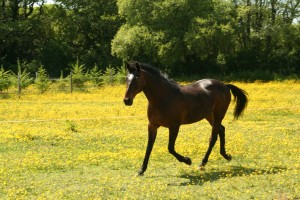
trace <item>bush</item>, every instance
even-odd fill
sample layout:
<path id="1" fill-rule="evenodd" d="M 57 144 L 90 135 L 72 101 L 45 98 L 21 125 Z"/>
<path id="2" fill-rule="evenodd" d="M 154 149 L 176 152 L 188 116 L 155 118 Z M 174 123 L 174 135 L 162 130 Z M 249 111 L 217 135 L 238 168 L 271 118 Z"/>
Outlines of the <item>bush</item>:
<path id="1" fill-rule="evenodd" d="M 76 88 L 83 89 L 84 87 L 84 83 L 86 82 L 87 78 L 86 79 L 87 74 L 84 73 L 85 68 L 84 65 L 80 65 L 79 62 L 78 58 L 77 61 L 74 65 L 73 63 L 71 71 L 72 73 L 72 82 Z"/>
<path id="2" fill-rule="evenodd" d="M 38 89 L 41 93 L 43 93 L 48 89 L 49 89 L 51 82 L 49 79 L 45 69 L 42 67 L 41 66 L 38 70 L 37 77 L 35 80 L 35 83 Z"/>
<path id="3" fill-rule="evenodd" d="M 61 70 L 61 74 L 57 84 L 57 89 L 62 91 L 66 90 L 67 86 L 68 79 L 67 81 L 63 76 L 63 72 Z"/>
<path id="4" fill-rule="evenodd" d="M 103 83 L 108 85 L 112 85 L 114 84 L 116 80 L 115 79 L 116 70 L 113 67 L 109 66 L 105 69 L 103 76 L 102 74 Z"/>
<path id="5" fill-rule="evenodd" d="M 96 85 L 97 87 L 103 84 L 103 80 L 101 74 L 101 70 L 99 70 L 97 65 L 95 65 L 93 69 L 92 67 L 92 71 L 91 69 L 89 75 L 91 80 L 95 87 Z"/>
<path id="6" fill-rule="evenodd" d="M 126 70 L 125 66 L 120 66 L 122 67 L 117 68 L 117 72 L 115 76 L 116 76 L 116 82 L 122 84 L 124 84 L 126 81 L 127 70 Z"/>
<path id="7" fill-rule="evenodd" d="M 20 86 L 20 90 L 24 89 L 30 85 L 33 81 L 33 78 L 30 77 L 30 73 L 26 71 L 26 69 L 25 68 L 22 72 L 22 65 L 25 65 L 25 63 L 21 63 L 18 59 L 18 73 L 16 74 L 12 72 L 10 78 L 11 76 L 11 80 L 12 84 L 16 86 L 16 87 Z M 20 76 L 20 82 L 19 84 L 18 76 L 19 74 Z"/>
<path id="8" fill-rule="evenodd" d="M 4 92 L 3 91 L 8 89 L 10 87 L 11 83 L 10 76 L 10 72 L 8 71 L 4 71 L 3 65 L 2 67 L 1 65 L 0 74 L 0 92 Z"/>

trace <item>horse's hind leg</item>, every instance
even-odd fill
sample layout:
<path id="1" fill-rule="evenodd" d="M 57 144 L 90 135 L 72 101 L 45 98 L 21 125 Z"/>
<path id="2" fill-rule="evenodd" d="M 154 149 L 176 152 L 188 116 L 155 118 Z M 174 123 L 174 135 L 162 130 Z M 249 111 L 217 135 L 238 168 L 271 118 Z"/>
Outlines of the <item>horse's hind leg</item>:
<path id="1" fill-rule="evenodd" d="M 201 165 L 200 163 L 200 168 L 203 168 L 206 164 L 208 161 L 209 156 L 217 140 L 219 134 L 220 140 L 220 152 L 223 157 L 229 161 L 232 159 L 231 155 L 227 154 L 225 148 L 225 128 L 223 125 L 219 124 L 214 124 L 212 130 L 212 132 L 208 149 L 203 159 Z"/>
<path id="2" fill-rule="evenodd" d="M 211 138 L 210 136 L 209 146 L 203 159 L 200 165 L 200 168 L 203 168 L 206 164 L 208 161 L 209 156 L 217 140 L 218 136 L 218 129 L 217 127 L 219 126 L 214 125 L 212 129 Z"/>
<path id="3" fill-rule="evenodd" d="M 225 128 L 222 124 L 220 127 L 219 133 L 220 143 L 220 153 L 226 160 L 230 161 L 232 159 L 231 155 L 226 153 L 225 146 Z"/>

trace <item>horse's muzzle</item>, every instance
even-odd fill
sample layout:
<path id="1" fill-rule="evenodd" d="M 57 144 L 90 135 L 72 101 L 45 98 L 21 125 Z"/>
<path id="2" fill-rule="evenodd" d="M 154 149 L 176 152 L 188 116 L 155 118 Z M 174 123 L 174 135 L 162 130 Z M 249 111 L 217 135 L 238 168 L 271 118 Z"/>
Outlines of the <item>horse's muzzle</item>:
<path id="1" fill-rule="evenodd" d="M 123 100 L 126 106 L 131 106 L 133 103 L 133 99 L 129 98 L 124 98 Z"/>

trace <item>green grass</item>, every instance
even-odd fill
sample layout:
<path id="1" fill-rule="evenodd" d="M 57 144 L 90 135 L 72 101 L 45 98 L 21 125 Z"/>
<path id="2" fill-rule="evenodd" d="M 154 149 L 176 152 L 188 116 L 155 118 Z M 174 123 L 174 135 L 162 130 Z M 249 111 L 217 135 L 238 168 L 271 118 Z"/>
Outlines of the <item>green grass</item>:
<path id="1" fill-rule="evenodd" d="M 149 162 L 148 169 L 142 177 L 137 177 L 137 171 L 142 163 L 147 141 L 147 124 L 146 113 L 147 101 L 143 95 L 138 95 L 132 107 L 125 107 L 121 101 L 125 88 L 121 86 L 110 87 L 91 93 L 26 95 L 19 99 L 4 99 L 0 101 L 0 199 L 300 199 L 300 127 L 299 123 L 300 115 L 300 84 L 288 82 L 275 83 L 255 83 L 247 84 L 233 83 L 248 91 L 250 101 L 244 116 L 233 123 L 232 105 L 229 109 L 223 124 L 226 128 L 227 151 L 234 157 L 230 163 L 219 155 L 219 142 L 214 148 L 205 170 L 200 172 L 197 167 L 207 148 L 211 129 L 207 122 L 203 121 L 190 125 L 182 126 L 176 144 L 176 150 L 186 156 L 192 157 L 193 165 L 189 166 L 179 162 L 169 154 L 167 148 L 168 130 L 161 127 Z"/>

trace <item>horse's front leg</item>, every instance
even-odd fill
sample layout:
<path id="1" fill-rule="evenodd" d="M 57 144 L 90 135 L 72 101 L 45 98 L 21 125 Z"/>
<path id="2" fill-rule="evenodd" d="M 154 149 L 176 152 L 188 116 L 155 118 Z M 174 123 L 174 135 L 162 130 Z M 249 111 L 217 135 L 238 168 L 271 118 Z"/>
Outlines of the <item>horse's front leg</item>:
<path id="1" fill-rule="evenodd" d="M 149 122 L 148 129 L 148 142 L 144 159 L 142 166 L 138 173 L 139 175 L 143 175 L 147 168 L 148 163 L 152 149 L 153 149 L 153 145 L 155 141 L 157 133 L 157 131 L 158 127 L 153 125 L 150 123 Z"/>
<path id="2" fill-rule="evenodd" d="M 178 134 L 179 130 L 179 126 L 175 126 L 170 128 L 169 129 L 169 140 L 168 149 L 171 154 L 175 157 L 176 157 L 178 161 L 183 162 L 189 165 L 193 164 L 192 163 L 191 159 L 188 157 L 184 157 L 176 152 L 175 149 L 175 144 Z"/>

